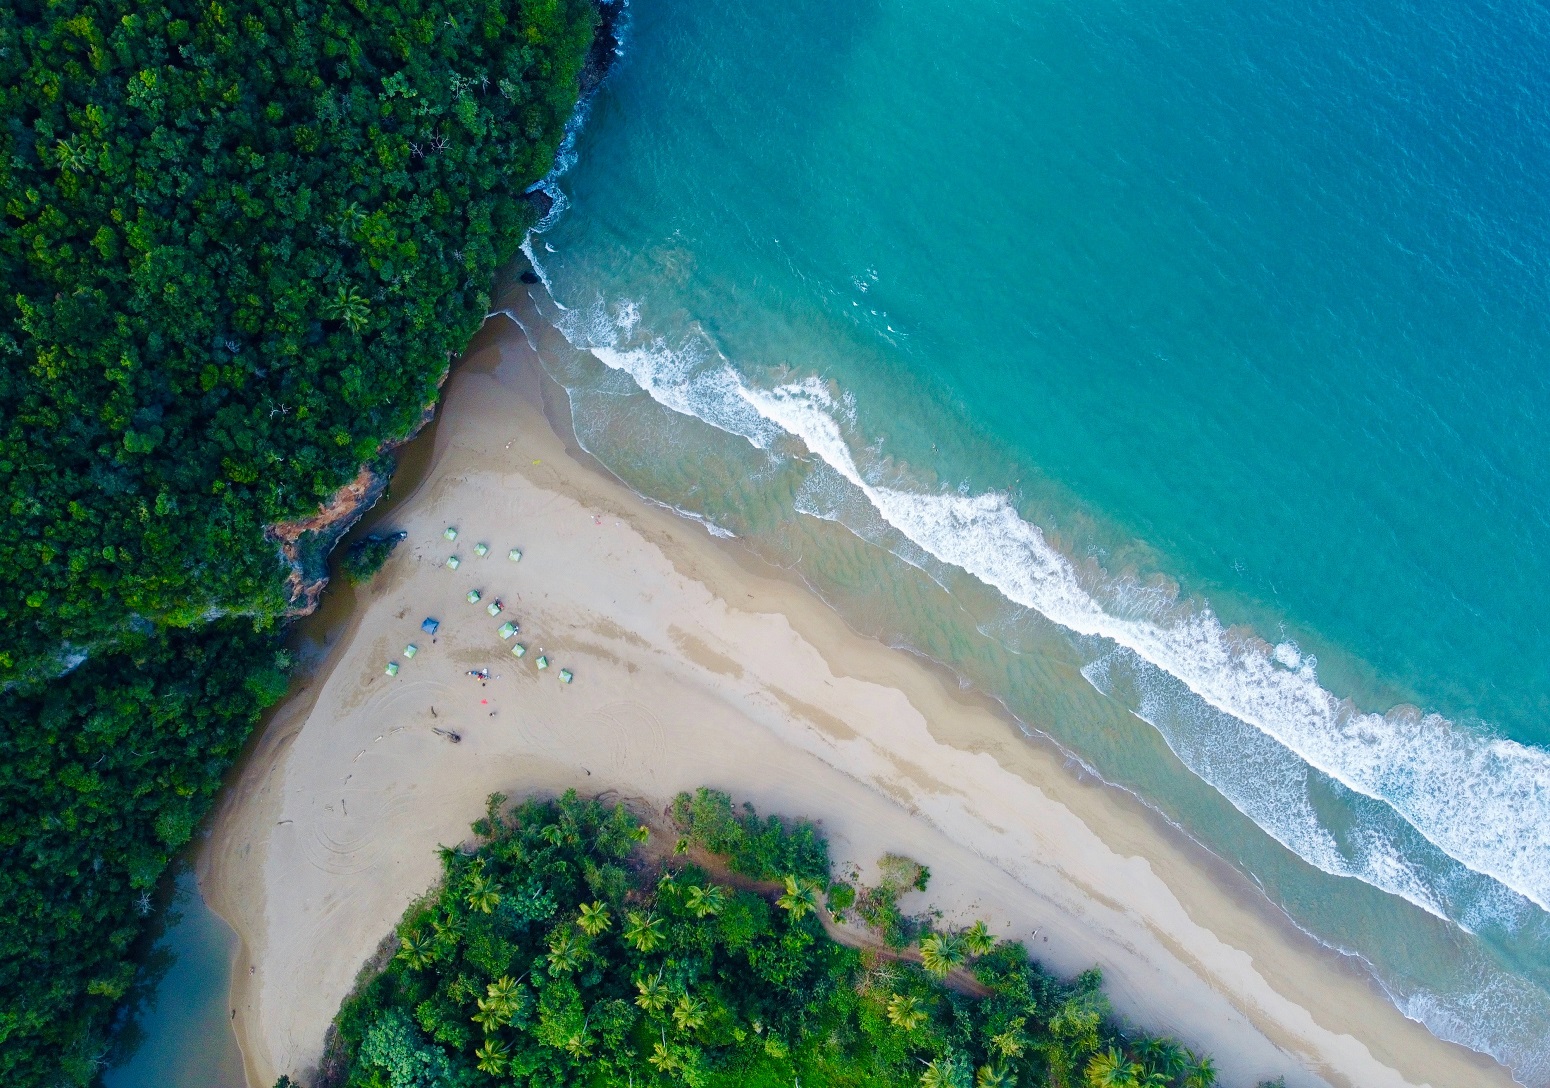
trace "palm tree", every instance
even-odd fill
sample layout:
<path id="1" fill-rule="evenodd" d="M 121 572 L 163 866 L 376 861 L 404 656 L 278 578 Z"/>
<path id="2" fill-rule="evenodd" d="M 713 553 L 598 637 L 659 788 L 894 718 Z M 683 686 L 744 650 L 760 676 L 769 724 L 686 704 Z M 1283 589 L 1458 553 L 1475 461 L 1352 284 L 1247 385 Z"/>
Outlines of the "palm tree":
<path id="1" fill-rule="evenodd" d="M 592 904 L 581 904 L 578 924 L 583 932 L 590 936 L 594 937 L 607 930 L 611 924 L 611 919 L 606 905 L 600 901 L 594 901 Z"/>
<path id="2" fill-rule="evenodd" d="M 509 1022 L 510 1016 L 510 1009 L 499 1002 L 486 998 L 481 998 L 477 1000 L 478 1010 L 471 1019 L 480 1026 L 486 1035 L 490 1035 Z"/>
<path id="3" fill-rule="evenodd" d="M 557 930 L 550 938 L 548 959 L 550 975 L 557 977 L 559 974 L 572 972 L 578 969 L 585 958 L 586 950 L 576 938 L 574 929 L 568 925 Z"/>
<path id="4" fill-rule="evenodd" d="M 640 824 L 631 832 L 631 836 L 634 841 L 638 843 L 644 843 L 648 841 L 650 836 L 650 828 L 644 824 Z"/>
<path id="5" fill-rule="evenodd" d="M 648 1012 L 659 1012 L 667 1006 L 670 1000 L 669 988 L 661 982 L 660 975 L 655 978 L 636 977 L 635 984 L 639 992 L 635 1004 Z"/>
<path id="6" fill-rule="evenodd" d="M 435 938 L 420 930 L 416 930 L 401 936 L 401 946 L 398 956 L 413 970 L 423 970 L 435 962 L 438 957 Z"/>
<path id="7" fill-rule="evenodd" d="M 580 1060 L 590 1055 L 592 1045 L 592 1041 L 586 1030 L 587 1025 L 583 1024 L 582 1028 L 567 1037 L 562 1046 L 574 1060 Z"/>
<path id="8" fill-rule="evenodd" d="M 1111 1047 L 1092 1057 L 1085 1069 L 1085 1077 L 1090 1088 L 1136 1088 L 1142 1073 L 1141 1067 L 1130 1061 L 1115 1048 Z"/>
<path id="9" fill-rule="evenodd" d="M 450 914 L 446 916 L 433 919 L 432 924 L 436 939 L 439 944 L 450 947 L 456 944 L 460 938 L 460 919 Z"/>
<path id="10" fill-rule="evenodd" d="M 487 1038 L 475 1052 L 479 1070 L 493 1076 L 498 1076 L 505 1072 L 509 1061 L 509 1046 L 497 1039 Z"/>
<path id="11" fill-rule="evenodd" d="M 929 972 L 939 977 L 945 976 L 962 963 L 965 957 L 964 942 L 954 935 L 932 933 L 920 941 L 921 965 Z"/>
<path id="12" fill-rule="evenodd" d="M 631 911 L 627 916 L 627 924 L 624 931 L 624 940 L 643 954 L 653 951 L 665 941 L 662 921 L 651 914 L 645 914 Z"/>
<path id="13" fill-rule="evenodd" d="M 1203 1057 L 1197 1056 L 1192 1052 L 1188 1052 L 1187 1060 L 1188 1070 L 1184 1079 L 1184 1088 L 1211 1088 L 1215 1085 L 1217 1076 L 1213 1061 L 1209 1056 Z"/>
<path id="14" fill-rule="evenodd" d="M 980 1067 L 976 1074 L 974 1083 L 976 1088 L 1009 1088 L 1014 1082 L 1013 1074 L 1005 1066 L 988 1064 Z"/>
<path id="15" fill-rule="evenodd" d="M 1149 1071 L 1161 1074 L 1165 1080 L 1171 1079 L 1185 1070 L 1184 1052 L 1173 1040 L 1165 1038 L 1146 1038 L 1135 1045 L 1134 1051 Z"/>
<path id="16" fill-rule="evenodd" d="M 991 935 L 985 922 L 978 920 L 961 935 L 966 949 L 969 954 L 975 956 L 981 956 L 990 952 L 995 946 L 995 938 Z"/>
<path id="17" fill-rule="evenodd" d="M 817 908 L 820 886 L 816 881 L 787 874 L 784 879 L 786 892 L 776 901 L 778 906 L 790 912 L 794 920 L 800 920 Z"/>
<path id="18" fill-rule="evenodd" d="M 725 894 L 721 887 L 713 884 L 706 887 L 693 886 L 689 889 L 687 903 L 690 910 L 698 918 L 702 919 L 708 916 L 719 914 L 725 904 Z"/>
<path id="19" fill-rule="evenodd" d="M 82 173 L 87 167 L 87 161 L 76 141 L 57 140 L 55 146 L 56 158 L 60 166 L 77 173 Z"/>
<path id="20" fill-rule="evenodd" d="M 920 1079 L 921 1088 L 969 1088 L 969 1074 L 967 1065 L 961 1064 L 950 1054 L 942 1058 L 935 1059 L 928 1063 Z"/>
<path id="21" fill-rule="evenodd" d="M 487 995 L 489 999 L 500 1003 L 505 1007 L 515 1009 L 521 997 L 520 980 L 513 980 L 507 975 L 502 975 L 498 980 L 487 984 Z"/>
<path id="22" fill-rule="evenodd" d="M 340 320 L 354 332 L 359 333 L 366 325 L 369 316 L 370 302 L 352 286 L 340 286 L 335 296 L 324 303 L 323 312 L 326 317 Z"/>
<path id="23" fill-rule="evenodd" d="M 471 877 L 468 885 L 469 889 L 466 899 L 470 908 L 486 914 L 492 913 L 500 901 L 501 897 L 494 884 L 479 871 Z"/>
<path id="24" fill-rule="evenodd" d="M 1025 1017 L 1018 1017 L 1009 1022 L 1005 1030 L 991 1037 L 991 1046 L 1004 1058 L 1013 1058 L 1020 1057 L 1027 1045 L 1027 1041 L 1023 1034 L 1023 1029 L 1026 1023 Z"/>
<path id="25" fill-rule="evenodd" d="M 340 215 L 340 226 L 348 237 L 365 224 L 367 218 L 365 213 L 357 202 L 352 202 Z"/>
<path id="26" fill-rule="evenodd" d="M 654 1051 L 647 1061 L 661 1073 L 666 1074 L 670 1073 L 681 1065 L 680 1059 L 662 1041 L 654 1044 Z"/>
<path id="27" fill-rule="evenodd" d="M 908 1033 L 916 1030 L 926 1022 L 928 1015 L 917 998 L 912 995 L 895 994 L 890 998 L 886 1010 L 887 1019 L 896 1027 Z"/>
<path id="28" fill-rule="evenodd" d="M 673 1009 L 672 1015 L 675 1024 L 680 1031 L 689 1032 L 695 1031 L 704 1026 L 706 1019 L 706 1003 L 686 993 L 679 998 Z"/>

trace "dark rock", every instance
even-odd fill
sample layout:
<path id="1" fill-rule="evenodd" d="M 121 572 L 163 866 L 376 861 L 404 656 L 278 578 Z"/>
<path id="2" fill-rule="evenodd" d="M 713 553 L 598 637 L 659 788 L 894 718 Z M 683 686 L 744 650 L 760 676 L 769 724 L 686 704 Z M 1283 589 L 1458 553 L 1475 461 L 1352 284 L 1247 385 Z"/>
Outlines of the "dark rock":
<path id="1" fill-rule="evenodd" d="M 541 221 L 548 216 L 554 205 L 554 200 L 549 193 L 540 188 L 535 188 L 523 194 L 520 199 L 531 207 L 535 214 L 535 221 Z"/>
<path id="2" fill-rule="evenodd" d="M 424 407 L 420 421 L 402 439 L 382 444 L 374 463 L 363 465 L 356 477 L 341 488 L 310 518 L 272 524 L 266 528 L 265 537 L 277 545 L 281 563 L 286 570 L 287 618 L 310 615 L 316 610 L 329 579 L 328 558 L 335 545 L 386 492 L 392 468 L 391 454 L 416 437 L 435 416 L 437 401 L 433 400 Z M 438 381 L 438 390 L 450 373 L 450 365 Z"/>
<path id="3" fill-rule="evenodd" d="M 268 538 L 279 545 L 282 561 L 287 566 L 288 616 L 310 615 L 317 608 L 322 591 L 328 580 L 327 558 L 334 545 L 370 508 L 385 491 L 388 483 L 388 476 L 370 465 L 363 466 L 356 478 L 341 488 L 313 517 L 269 526 Z"/>
<path id="4" fill-rule="evenodd" d="M 583 98 L 591 94 L 603 81 L 619 55 L 619 26 L 625 11 L 625 0 L 598 0 L 599 24 L 580 79 L 581 94 Z"/>

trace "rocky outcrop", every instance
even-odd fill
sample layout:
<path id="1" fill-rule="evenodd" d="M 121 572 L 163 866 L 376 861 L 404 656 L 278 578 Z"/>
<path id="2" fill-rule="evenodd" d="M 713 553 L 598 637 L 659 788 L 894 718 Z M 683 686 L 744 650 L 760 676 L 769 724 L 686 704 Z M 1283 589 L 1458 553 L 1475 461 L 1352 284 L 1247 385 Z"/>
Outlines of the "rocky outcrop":
<path id="1" fill-rule="evenodd" d="M 574 134 L 571 128 L 585 116 L 585 105 L 610 72 L 621 54 L 621 40 L 622 26 L 627 6 L 626 0 L 596 0 L 599 21 L 579 78 L 578 110 L 567 127 L 567 135 L 560 154 L 562 158 Z M 539 181 L 518 198 L 532 209 L 534 222 L 541 223 L 548 219 L 554 207 L 555 200 L 551 176 Z"/>
<path id="2" fill-rule="evenodd" d="M 329 579 L 328 557 L 338 542 L 385 493 L 392 470 L 391 453 L 415 438 L 434 417 L 438 401 L 433 401 L 425 407 L 420 420 L 404 438 L 383 445 L 374 461 L 362 467 L 356 477 L 341 487 L 312 517 L 273 524 L 266 528 L 265 538 L 279 546 L 280 559 L 286 568 L 287 617 L 306 616 L 315 611 Z M 438 390 L 450 373 L 450 365 L 438 384 Z"/>
<path id="3" fill-rule="evenodd" d="M 312 517 L 273 525 L 266 530 L 266 537 L 278 545 L 283 563 L 289 568 L 286 576 L 287 616 L 304 616 L 315 611 L 328 580 L 328 556 L 337 543 L 376 502 L 387 489 L 388 474 L 371 465 L 363 467 L 355 478 L 341 488 Z"/>
<path id="4" fill-rule="evenodd" d="M 547 218 L 553 208 L 555 202 L 553 196 L 542 188 L 533 188 L 526 192 L 518 199 L 532 208 L 534 215 L 533 222 L 538 223 Z"/>
<path id="5" fill-rule="evenodd" d="M 600 85 L 614 64 L 620 52 L 620 29 L 626 6 L 624 0 L 598 0 L 599 23 L 580 80 L 581 97 L 585 99 Z"/>
<path id="6" fill-rule="evenodd" d="M 384 468 L 392 451 L 413 439 L 433 417 L 437 406 L 435 400 L 427 406 L 421 421 L 404 439 L 384 445 L 376 462 L 363 466 L 357 476 L 338 490 L 312 517 L 272 525 L 266 528 L 266 538 L 278 545 L 281 559 L 286 568 L 287 617 L 307 616 L 316 610 L 328 581 L 328 557 L 339 541 L 385 493 L 391 469 Z M 597 0 L 599 24 L 580 79 L 581 99 L 589 97 L 603 81 L 619 56 L 621 24 L 626 10 L 626 0 Z M 541 189 L 533 189 L 521 198 L 532 203 L 541 221 L 553 207 L 553 198 Z M 523 282 L 536 282 L 537 276 L 529 272 L 523 275 Z"/>

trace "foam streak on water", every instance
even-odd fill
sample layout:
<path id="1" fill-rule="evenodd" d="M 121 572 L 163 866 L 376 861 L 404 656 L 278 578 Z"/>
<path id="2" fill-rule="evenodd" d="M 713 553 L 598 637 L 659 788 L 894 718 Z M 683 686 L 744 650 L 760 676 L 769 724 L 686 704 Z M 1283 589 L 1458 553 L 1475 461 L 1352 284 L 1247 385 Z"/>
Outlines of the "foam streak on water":
<path id="1" fill-rule="evenodd" d="M 1404 818 L 1400 822 L 1460 864 L 1550 911 L 1550 754 L 1457 727 L 1439 716 L 1401 707 L 1386 714 L 1363 713 L 1319 685 L 1315 665 L 1288 644 L 1274 646 L 1250 634 L 1225 628 L 1210 608 L 1097 570 L 1082 572 L 1000 494 L 933 494 L 875 482 L 857 462 L 846 434 L 850 413 L 816 377 L 763 390 L 750 385 L 702 336 L 675 347 L 660 339 L 636 346 L 620 346 L 639 315 L 628 303 L 612 315 L 602 306 L 563 314 L 562 332 L 610 368 L 627 374 L 656 401 L 769 449 L 794 440 L 862 495 L 881 519 L 931 557 L 966 571 L 1013 601 L 1078 634 L 1106 639 L 1166 674 L 1211 708 L 1253 728 L 1311 769 Z M 1470 911 L 1448 910 L 1442 895 L 1419 876 L 1415 860 L 1396 852 L 1394 831 L 1373 831 L 1357 856 L 1339 856 L 1307 810 L 1285 800 L 1287 775 L 1255 776 L 1254 789 L 1278 800 L 1250 805 L 1196 761 L 1186 761 L 1278 840 L 1326 872 L 1354 876 L 1467 926 L 1492 896 L 1469 894 Z"/>
<path id="2" fill-rule="evenodd" d="M 1358 879 L 1402 898 L 1430 914 L 1473 932 L 1492 924 L 1513 931 L 1536 913 L 1536 907 L 1522 896 L 1446 855 L 1386 804 L 1353 793 L 1311 767 L 1275 739 L 1197 699 L 1175 679 L 1125 650 L 1114 650 L 1083 668 L 1083 675 L 1099 691 L 1112 695 L 1122 683 L 1138 692 L 1135 713 L 1157 730 L 1185 765 L 1284 846 L 1327 874 Z M 1336 798 L 1357 822 L 1337 836 L 1320 815 L 1312 795 L 1315 788 Z"/>
<path id="3" fill-rule="evenodd" d="M 1385 715 L 1361 713 L 1320 686 L 1312 662 L 1299 660 L 1295 669 L 1279 663 L 1274 646 L 1224 627 L 1207 606 L 1158 609 L 1154 593 L 1142 593 L 1143 616 L 1123 614 L 1135 597 L 1122 582 L 1087 586 L 1071 562 L 1049 545 L 1039 528 L 1023 520 L 1002 494 L 931 495 L 870 483 L 856 464 L 843 435 L 836 403 L 821 383 L 811 380 L 763 391 L 742 387 L 740 393 L 765 418 L 779 425 L 864 493 L 885 520 L 939 559 L 959 567 L 1021 604 L 1075 632 L 1107 638 L 1177 678 L 1208 704 L 1264 732 L 1310 765 L 1356 792 L 1387 803 L 1448 854 L 1550 909 L 1550 755 L 1512 741 L 1485 737 L 1455 727 L 1440 716 L 1402 708 Z"/>

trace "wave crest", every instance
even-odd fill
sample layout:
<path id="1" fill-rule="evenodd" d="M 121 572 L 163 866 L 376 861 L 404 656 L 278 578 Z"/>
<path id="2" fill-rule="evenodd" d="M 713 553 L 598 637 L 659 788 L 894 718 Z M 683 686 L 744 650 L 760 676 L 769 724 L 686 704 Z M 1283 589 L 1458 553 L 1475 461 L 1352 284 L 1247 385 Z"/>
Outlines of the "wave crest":
<path id="1" fill-rule="evenodd" d="M 1441 716 L 1402 706 L 1384 714 L 1362 713 L 1318 684 L 1315 663 L 1289 646 L 1273 647 L 1257 637 L 1226 628 L 1207 605 L 1182 605 L 1159 599 L 1155 591 L 1118 578 L 1087 585 L 1073 563 L 1048 543 L 1039 527 L 1022 519 L 1005 495 L 927 494 L 871 483 L 857 464 L 842 430 L 839 405 L 821 381 L 810 379 L 765 391 L 738 382 L 739 396 L 859 489 L 886 522 L 938 559 L 966 571 L 1014 601 L 1077 633 L 1106 639 L 1175 677 L 1200 699 L 1273 738 L 1314 768 L 1353 791 L 1388 805 L 1449 856 L 1550 910 L 1550 753 L 1455 726 Z"/>
<path id="2" fill-rule="evenodd" d="M 1039 527 L 1022 518 L 1004 493 L 929 493 L 878 482 L 855 457 L 853 410 L 815 376 L 765 389 L 750 384 L 699 329 L 678 343 L 637 337 L 640 309 L 629 301 L 610 309 L 601 300 L 587 309 L 562 309 L 556 320 L 566 338 L 671 410 L 741 436 L 760 449 L 815 458 L 919 552 L 909 562 L 928 557 L 960 569 L 1073 633 L 1105 640 L 1166 674 L 1210 708 L 1253 728 L 1321 775 L 1392 812 L 1417 835 L 1459 864 L 1510 889 L 1516 896 L 1468 895 L 1470 909 L 1416 877 L 1417 860 L 1391 847 L 1410 832 L 1393 831 L 1337 858 L 1326 833 L 1288 816 L 1287 805 L 1246 805 L 1223 780 L 1184 760 L 1273 837 L 1325 871 L 1356 877 L 1466 926 L 1479 921 L 1487 899 L 1503 907 L 1520 896 L 1550 912 L 1550 753 L 1460 727 L 1439 715 L 1399 706 L 1386 714 L 1364 713 L 1319 685 L 1315 660 L 1290 643 L 1275 644 L 1224 625 L 1209 606 L 1131 579 L 1113 577 L 1093 563 L 1080 567 L 1050 544 Z M 1501 918 L 1518 910 L 1483 911 Z M 1143 709 L 1142 717 L 1168 735 Z"/>

